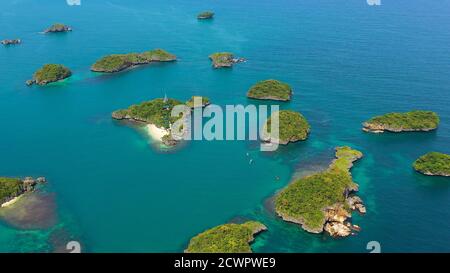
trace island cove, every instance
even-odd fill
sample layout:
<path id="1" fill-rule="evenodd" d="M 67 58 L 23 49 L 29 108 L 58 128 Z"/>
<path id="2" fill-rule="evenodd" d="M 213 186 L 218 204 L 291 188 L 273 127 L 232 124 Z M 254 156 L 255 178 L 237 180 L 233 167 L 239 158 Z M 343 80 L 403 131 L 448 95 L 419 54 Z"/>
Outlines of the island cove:
<path id="1" fill-rule="evenodd" d="M 109 73 L 113 73 L 122 71 L 126 69 L 132 68 L 136 66 L 147 64 L 154 62 L 172 62 L 177 60 L 176 56 L 162 49 L 156 49 L 140 53 L 114 54 L 103 57 L 95 62 L 91 67 L 91 71 L 98 72 Z"/>
<path id="2" fill-rule="evenodd" d="M 332 236 L 344 237 L 360 230 L 359 226 L 351 224 L 348 220 L 351 216 L 351 211 L 356 210 L 362 214 L 366 214 L 366 209 L 361 199 L 354 194 L 358 191 L 358 185 L 353 181 L 350 171 L 354 161 L 363 157 L 362 153 L 349 147 L 336 147 L 335 158 L 327 170 L 304 177 L 294 181 L 276 195 L 274 200 L 276 213 L 284 220 L 298 224 L 305 230 L 312 233 L 322 233 L 324 230 Z"/>
<path id="3" fill-rule="evenodd" d="M 177 105 L 184 105 L 182 102 L 174 99 L 166 98 L 158 98 L 150 101 L 143 102 L 139 104 L 129 106 L 128 108 L 115 111 L 112 114 L 112 118 L 118 120 L 126 120 L 145 126 L 149 135 L 155 140 L 162 142 L 168 146 L 174 146 L 179 142 L 173 138 L 171 132 L 171 125 L 183 116 L 174 117 L 171 115 L 173 108 Z"/>

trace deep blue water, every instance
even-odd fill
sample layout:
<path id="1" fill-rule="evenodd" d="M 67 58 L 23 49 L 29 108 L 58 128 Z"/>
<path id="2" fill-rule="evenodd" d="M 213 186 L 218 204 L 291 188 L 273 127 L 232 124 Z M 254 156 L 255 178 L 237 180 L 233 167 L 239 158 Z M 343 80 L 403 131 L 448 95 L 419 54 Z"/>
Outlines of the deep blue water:
<path id="1" fill-rule="evenodd" d="M 382 6 L 368 6 L 365 0 L 288 0 L 212 1 L 176 0 L 130 1 L 82 0 L 81 6 L 68 6 L 64 0 L 19 0 L 0 2 L 0 39 L 21 38 L 24 42 L 19 46 L 0 48 L 0 176 L 46 176 L 49 181 L 48 190 L 56 194 L 61 225 L 66 226 L 82 242 L 84 250 L 95 252 L 182 252 L 192 235 L 239 217 L 261 220 L 270 230 L 260 235 L 253 246 L 255 252 L 365 252 L 368 241 L 379 241 L 384 252 L 450 251 L 450 182 L 448 178 L 426 177 L 413 172 L 410 164 L 419 156 L 431 150 L 450 153 L 450 0 L 382 0 Z M 245 142 L 192 142 L 173 153 L 156 151 L 141 132 L 111 121 L 110 112 L 142 101 L 164 96 L 185 100 L 194 94 L 209 96 L 217 105 L 255 103 L 245 98 L 247 89 L 258 80 L 274 78 L 290 83 L 295 91 L 292 102 L 282 103 L 281 108 L 301 111 L 313 127 L 308 141 L 282 147 L 275 153 L 261 153 L 256 144 Z M 365 156 L 352 170 L 368 208 L 367 215 L 352 220 L 363 228 L 357 236 L 336 240 L 325 236 L 308 234 L 295 225 L 283 222 L 270 212 L 268 199 L 289 182 L 295 174 L 327 166 L 332 159 L 334 146 L 349 145 L 362 151 Z M 374 135 L 361 132 L 361 123 L 372 116 L 392 111 L 405 111 L 413 109 L 425 109 L 438 112 L 441 118 L 440 128 L 436 132 Z M 176 63 L 150 65 L 117 75 L 103 76 L 89 72 L 89 67 L 97 59 L 106 54 L 144 51 L 162 47 L 180 58 Z M 43 251 L 47 249 L 49 232 L 45 230 L 23 231 L 0 222 L 0 251 Z M 28 87 L 23 83 L 44 63 L 62 63 L 75 73 L 69 80 L 47 87 Z M 249 60 L 226 70 L 212 70 L 207 55 L 218 51 L 230 51 Z M 66 34 L 46 35 L 38 33 L 56 21 L 71 25 L 75 31 Z M 197 22 L 196 13 L 209 8 L 216 12 L 215 20 L 207 22 Z M 254 161 L 250 166 L 247 151 Z"/>

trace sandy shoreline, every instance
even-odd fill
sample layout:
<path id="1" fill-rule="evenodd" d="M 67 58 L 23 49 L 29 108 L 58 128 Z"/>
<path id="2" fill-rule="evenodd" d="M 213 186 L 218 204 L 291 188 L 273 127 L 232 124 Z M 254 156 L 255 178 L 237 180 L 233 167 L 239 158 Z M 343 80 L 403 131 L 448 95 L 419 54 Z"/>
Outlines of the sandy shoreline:
<path id="1" fill-rule="evenodd" d="M 149 136 L 153 138 L 154 140 L 161 141 L 164 136 L 169 134 L 169 131 L 165 129 L 157 127 L 157 126 L 153 124 L 149 124 L 145 126 L 145 127 Z"/>
<path id="2" fill-rule="evenodd" d="M 17 202 L 22 195 L 20 195 L 14 198 L 9 201 L 6 202 L 2 204 L 1 205 L 0 207 L 7 207 Z"/>

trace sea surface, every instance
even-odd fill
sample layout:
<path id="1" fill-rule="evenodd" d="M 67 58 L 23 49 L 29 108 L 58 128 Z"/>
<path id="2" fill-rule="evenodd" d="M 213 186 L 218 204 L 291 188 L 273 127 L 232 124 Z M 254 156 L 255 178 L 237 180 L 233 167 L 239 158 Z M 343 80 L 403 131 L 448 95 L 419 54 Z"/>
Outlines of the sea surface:
<path id="1" fill-rule="evenodd" d="M 221 0 L 154 0 L 150 1 L 82 0 L 80 6 L 70 6 L 63 0 L 1 0 L 0 5 L 0 39 L 22 38 L 22 45 L 0 48 L 0 177 L 45 176 L 48 180 L 45 190 L 56 203 L 56 223 L 51 227 L 24 229 L 0 219 L 0 252 L 45 252 L 64 247 L 66 240 L 78 240 L 85 252 L 183 252 L 191 237 L 207 229 L 230 221 L 259 220 L 270 229 L 258 236 L 253 246 L 254 252 L 367 252 L 367 242 L 378 241 L 383 252 L 450 252 L 450 178 L 422 176 L 413 171 L 411 164 L 416 158 L 429 151 L 450 152 L 450 0 L 381 0 L 382 6 L 369 6 L 365 0 Z M 245 96 L 249 87 L 257 81 L 274 78 L 290 83 L 294 90 L 293 101 L 279 104 L 281 108 L 299 111 L 310 121 L 312 131 L 308 141 L 291 144 L 271 153 L 260 152 L 258 143 L 247 141 L 193 141 L 174 151 L 158 150 L 143 132 L 113 121 L 110 112 L 150 99 L 166 96 L 185 101 L 193 95 L 206 95 L 217 105 L 256 103 Z M 365 216 L 354 215 L 353 222 L 363 229 L 358 235 L 334 240 L 328 236 L 308 234 L 296 225 L 284 222 L 274 215 L 271 203 L 272 196 L 296 177 L 325 168 L 333 160 L 334 146 L 349 145 L 363 152 L 364 156 L 352 169 L 354 180 L 360 184 L 360 195 L 366 203 L 368 211 Z M 435 110 L 440 116 L 441 124 L 437 132 L 369 135 L 361 131 L 361 123 L 372 116 L 394 111 L 406 111 L 415 109 Z M 102 75 L 89 72 L 89 68 L 99 57 L 114 53 L 140 52 L 161 47 L 178 56 L 177 63 L 153 64 L 115 75 Z M 44 63 L 59 63 L 68 66 L 74 73 L 70 79 L 44 87 L 26 87 L 25 82 Z M 213 70 L 207 55 L 219 51 L 229 51 L 248 60 L 229 69 Z M 46 35 L 39 33 L 56 21 L 72 26 L 73 33 Z M 198 21 L 195 14 L 210 9 L 217 13 L 212 21 Z"/>

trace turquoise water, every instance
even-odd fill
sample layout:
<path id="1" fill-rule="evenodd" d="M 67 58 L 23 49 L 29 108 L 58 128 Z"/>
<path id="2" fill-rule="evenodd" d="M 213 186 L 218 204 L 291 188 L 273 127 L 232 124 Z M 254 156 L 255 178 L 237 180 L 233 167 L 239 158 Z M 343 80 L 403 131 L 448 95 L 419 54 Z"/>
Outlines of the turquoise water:
<path id="1" fill-rule="evenodd" d="M 448 178 L 426 177 L 415 173 L 410 166 L 417 157 L 430 150 L 450 153 L 450 16 L 450 2 L 417 0 L 383 1 L 380 7 L 368 6 L 365 0 L 193 1 L 130 1 L 82 0 L 82 6 L 69 6 L 62 0 L 22 1 L 2 1 L 0 12 L 0 38 L 21 38 L 24 42 L 19 46 L 0 48 L 0 155 L 0 176 L 46 176 L 49 181 L 48 191 L 54 192 L 58 208 L 59 224 L 81 242 L 86 252 L 182 252 L 191 237 L 206 229 L 240 217 L 261 220 L 270 230 L 260 235 L 254 245 L 255 252 L 367 252 L 366 245 L 369 241 L 379 241 L 384 252 L 450 251 L 450 182 Z M 194 94 L 209 96 L 217 105 L 254 103 L 244 97 L 247 90 L 255 81 L 276 77 L 291 84 L 295 91 L 293 101 L 280 105 L 285 109 L 301 111 L 310 122 L 313 130 L 308 141 L 283 147 L 274 153 L 260 153 L 258 144 L 247 142 L 192 142 L 175 152 L 162 152 L 154 149 L 149 140 L 140 132 L 112 121 L 109 114 L 116 109 L 165 95 L 184 101 Z M 363 228 L 357 236 L 336 240 L 325 236 L 308 234 L 294 225 L 281 221 L 270 210 L 270 197 L 289 182 L 294 175 L 322 168 L 330 163 L 334 146 L 346 144 L 360 150 L 366 155 L 353 168 L 354 179 L 362 186 L 360 194 L 367 204 L 368 214 L 352 220 Z M 376 114 L 424 108 L 438 112 L 441 118 L 441 126 L 436 132 L 374 135 L 361 132 L 361 122 Z M 89 72 L 90 65 L 101 56 L 108 54 L 144 51 L 153 48 L 163 48 L 177 55 L 179 62 L 146 66 L 125 73 L 105 77 Z M 50 230 L 20 230 L 0 222 L 0 252 L 17 251 L 49 251 Z M 27 87 L 24 83 L 43 63 L 61 63 L 72 69 L 74 76 L 64 82 L 45 87 Z M 207 55 L 217 51 L 230 51 L 249 60 L 227 70 L 212 70 Z M 63 22 L 73 27 L 74 32 L 60 35 L 43 35 L 38 33 L 54 22 Z M 216 19 L 199 23 L 194 16 L 206 8 L 216 11 Z M 250 166 L 247 151 L 254 161 Z"/>

